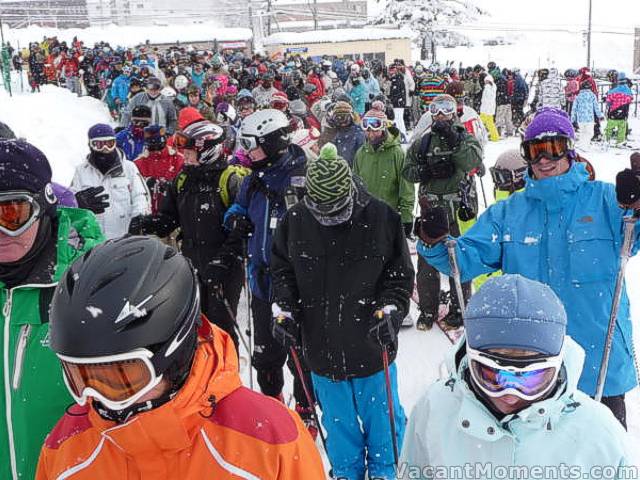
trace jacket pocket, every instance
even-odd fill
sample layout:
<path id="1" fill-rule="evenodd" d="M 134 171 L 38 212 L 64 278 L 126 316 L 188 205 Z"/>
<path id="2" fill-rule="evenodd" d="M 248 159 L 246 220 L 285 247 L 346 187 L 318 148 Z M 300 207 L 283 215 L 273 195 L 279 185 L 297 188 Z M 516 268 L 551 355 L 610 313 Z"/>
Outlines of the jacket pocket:
<path id="1" fill-rule="evenodd" d="M 594 223 L 589 223 L 571 228 L 567 235 L 568 248 L 569 252 L 570 277 L 571 283 L 583 283 L 610 280 L 616 276 L 618 264 L 618 251 L 612 233 L 608 227 Z"/>
<path id="2" fill-rule="evenodd" d="M 317 306 L 322 298 L 323 294 L 326 289 L 325 281 L 326 257 L 326 253 L 321 245 L 317 242 L 296 240 L 294 244 L 290 247 L 291 262 L 293 266 L 300 297 L 301 300 L 309 306 Z"/>
<path id="3" fill-rule="evenodd" d="M 517 273 L 530 278 L 540 278 L 541 247 L 542 235 L 538 233 L 530 233 L 514 232 L 507 229 L 504 232 L 500 240 L 502 244 L 502 268 L 505 273 Z"/>

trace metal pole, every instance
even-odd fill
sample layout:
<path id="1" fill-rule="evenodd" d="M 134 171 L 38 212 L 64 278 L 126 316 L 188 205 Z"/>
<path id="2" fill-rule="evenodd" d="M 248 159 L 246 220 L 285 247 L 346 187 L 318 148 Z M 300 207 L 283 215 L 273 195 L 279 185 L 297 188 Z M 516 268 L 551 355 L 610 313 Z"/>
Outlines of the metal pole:
<path id="1" fill-rule="evenodd" d="M 590 69 L 591 59 L 591 45 L 592 23 L 592 0 L 589 0 L 589 8 L 588 21 L 587 44 L 587 62 L 586 66 Z"/>
<path id="2" fill-rule="evenodd" d="M 462 314 L 464 314 L 466 308 L 465 303 L 465 298 L 464 298 L 461 280 L 461 276 L 457 260 L 456 251 L 457 239 L 451 239 L 444 242 L 447 248 L 452 276 L 453 278 L 460 309 Z"/>

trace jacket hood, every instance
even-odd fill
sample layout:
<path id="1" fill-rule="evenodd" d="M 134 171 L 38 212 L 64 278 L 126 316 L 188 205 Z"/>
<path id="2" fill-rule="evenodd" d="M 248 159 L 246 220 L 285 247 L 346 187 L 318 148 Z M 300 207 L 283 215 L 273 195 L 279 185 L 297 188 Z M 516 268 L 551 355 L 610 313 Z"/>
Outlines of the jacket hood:
<path id="1" fill-rule="evenodd" d="M 120 448 L 132 456 L 144 454 L 141 449 L 157 448 L 161 450 L 179 450 L 191 445 L 192 430 L 200 424 L 201 416 L 210 417 L 217 403 L 235 390 L 241 387 L 236 351 L 232 340 L 227 333 L 209 323 L 204 315 L 198 334 L 198 345 L 187 381 L 172 400 L 155 409 L 135 415 L 132 419 L 122 425 L 118 425 L 99 416 L 94 408 L 90 409 L 89 418 L 95 429 L 106 435 Z M 152 442 L 140 442 L 140 438 L 153 438 Z"/>
<path id="2" fill-rule="evenodd" d="M 524 195 L 531 198 L 544 202 L 549 210 L 559 210 L 564 208 L 565 198 L 572 193 L 578 190 L 581 185 L 589 180 L 589 175 L 584 163 L 573 161 L 569 169 L 565 174 L 539 180 L 532 178 L 528 171 L 525 175 L 526 185 Z"/>
<path id="3" fill-rule="evenodd" d="M 563 366 L 562 371 L 559 377 L 560 384 L 552 396 L 544 400 L 536 402 L 515 414 L 507 415 L 499 421 L 483 403 L 479 401 L 465 379 L 465 375 L 468 369 L 465 335 L 464 335 L 450 352 L 445 360 L 448 373 L 446 385 L 450 387 L 457 397 L 461 397 L 457 420 L 457 424 L 473 418 L 468 429 L 469 434 L 487 440 L 496 441 L 503 435 L 512 435 L 503 427 L 513 422 L 519 422 L 529 429 L 538 429 L 545 428 L 552 430 L 563 414 L 569 413 L 576 408 L 575 401 L 573 397 L 578 391 L 577 385 L 583 368 L 585 356 L 584 350 L 569 336 L 565 336 Z"/>

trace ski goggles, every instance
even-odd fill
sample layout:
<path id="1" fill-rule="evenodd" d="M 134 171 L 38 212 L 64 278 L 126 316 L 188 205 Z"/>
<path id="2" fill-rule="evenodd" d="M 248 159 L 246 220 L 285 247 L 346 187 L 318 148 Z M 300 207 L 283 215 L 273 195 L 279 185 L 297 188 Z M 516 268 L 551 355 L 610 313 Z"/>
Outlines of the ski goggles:
<path id="1" fill-rule="evenodd" d="M 102 138 L 97 138 L 91 139 L 89 143 L 92 150 L 103 152 L 107 152 L 107 153 L 111 152 L 115 149 L 116 145 L 116 139 L 113 137 L 104 137 Z"/>
<path id="2" fill-rule="evenodd" d="M 527 167 L 523 167 L 516 170 L 503 169 L 494 167 L 490 167 L 489 171 L 491 175 L 495 186 L 500 189 L 501 188 L 510 187 L 519 183 L 523 181 L 525 174 L 527 170 Z"/>
<path id="3" fill-rule="evenodd" d="M 440 100 L 434 100 L 429 106 L 429 111 L 434 117 L 438 114 L 449 115 L 454 115 L 457 111 L 457 104 L 455 101 L 448 99 L 444 99 Z"/>
<path id="4" fill-rule="evenodd" d="M 15 237 L 19 236 L 27 230 L 39 217 L 41 209 L 37 196 L 26 192 L 20 192 L 8 191 L 0 193 L 0 232 L 8 236 Z"/>
<path id="5" fill-rule="evenodd" d="M 363 131 L 369 130 L 378 131 L 382 130 L 386 128 L 386 124 L 384 120 L 380 118 L 376 117 L 364 117 L 361 123 Z"/>
<path id="6" fill-rule="evenodd" d="M 344 126 L 349 125 L 352 121 L 354 116 L 350 113 L 334 113 L 333 116 L 333 120 L 336 125 L 340 126 Z"/>
<path id="7" fill-rule="evenodd" d="M 541 138 L 536 138 L 521 142 L 521 154 L 529 164 L 533 165 L 539 162 L 543 157 L 553 161 L 558 161 L 565 157 L 569 151 L 574 150 L 574 144 L 573 139 L 565 136 L 558 135 L 556 136 L 548 136 Z"/>
<path id="8" fill-rule="evenodd" d="M 521 358 L 507 358 L 473 349 L 467 347 L 467 353 L 469 360 L 469 369 L 474 383 L 489 397 L 496 398 L 508 395 L 514 395 L 524 400 L 535 401 L 550 391 L 556 383 L 562 365 L 563 349 L 557 356 L 540 358 L 525 357 Z"/>
<path id="9" fill-rule="evenodd" d="M 56 354 L 61 362 L 66 386 L 78 405 L 85 405 L 89 397 L 97 399 L 109 409 L 114 410 L 121 410 L 133 404 L 160 383 L 163 375 L 156 375 L 155 369 L 151 361 L 153 353 L 146 349 L 137 349 L 130 352 L 102 357 L 79 358 Z"/>
<path id="10" fill-rule="evenodd" d="M 249 152 L 256 149 L 260 146 L 258 143 L 258 138 L 253 136 L 243 136 L 239 137 L 239 143 L 241 147 L 246 151 L 244 152 Z"/>
<path id="11" fill-rule="evenodd" d="M 138 127 L 142 128 L 146 127 L 150 125 L 150 119 L 144 118 L 139 119 L 135 118 L 132 119 L 132 124 L 134 127 Z"/>

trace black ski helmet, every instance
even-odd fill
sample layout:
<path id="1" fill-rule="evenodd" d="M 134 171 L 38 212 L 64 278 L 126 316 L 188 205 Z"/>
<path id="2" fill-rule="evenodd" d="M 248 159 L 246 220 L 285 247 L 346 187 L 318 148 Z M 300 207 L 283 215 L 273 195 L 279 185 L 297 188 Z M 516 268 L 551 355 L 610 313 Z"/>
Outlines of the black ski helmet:
<path id="1" fill-rule="evenodd" d="M 62 277 L 55 291 L 50 310 L 50 347 L 58 354 L 78 358 L 106 356 L 130 352 L 144 347 L 153 353 L 151 360 L 157 375 L 164 374 L 176 391 L 187 377 L 195 350 L 200 313 L 200 304 L 196 274 L 187 259 L 154 237 L 127 236 L 100 244 L 75 261 Z"/>

